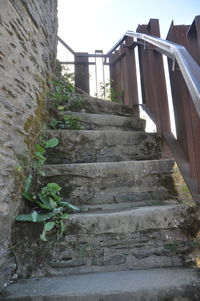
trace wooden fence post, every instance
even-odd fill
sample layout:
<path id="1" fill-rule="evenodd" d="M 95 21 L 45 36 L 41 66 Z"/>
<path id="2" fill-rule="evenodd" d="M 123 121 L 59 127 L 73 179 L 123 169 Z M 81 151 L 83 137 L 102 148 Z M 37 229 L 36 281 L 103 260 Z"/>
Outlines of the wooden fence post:
<path id="1" fill-rule="evenodd" d="M 89 94 L 89 62 L 87 54 L 89 53 L 76 53 L 75 58 L 75 87 L 82 89 L 84 91 Z"/>
<path id="2" fill-rule="evenodd" d="M 171 131 L 169 114 L 168 101 L 165 78 L 163 60 L 161 54 L 154 50 L 156 47 L 147 43 L 144 46 L 139 44 L 139 61 L 140 69 L 141 85 L 143 102 L 149 115 L 157 125 L 157 133 L 168 133 Z M 147 25 L 138 25 L 137 32 L 149 34 L 160 37 L 159 22 L 157 19 L 151 19 Z"/>
<path id="3" fill-rule="evenodd" d="M 120 49 L 111 54 L 109 58 L 110 64 L 110 75 L 112 86 L 122 97 L 123 103 L 130 106 L 138 105 L 138 96 L 137 81 L 136 74 L 135 55 L 133 47 L 133 39 L 127 37 L 125 43 L 121 44 Z"/>
<path id="4" fill-rule="evenodd" d="M 173 63 L 169 58 L 168 60 L 170 77 L 173 100 L 174 111 L 176 123 L 177 139 L 184 151 L 188 162 L 190 167 L 190 176 L 195 180 L 197 188 L 196 192 L 200 192 L 200 158 L 199 154 L 200 148 L 200 120 L 198 116 L 192 100 L 182 75 L 177 65 L 175 63 L 175 68 L 172 68 Z M 197 62 L 200 63 L 200 15 L 194 19 L 194 21 L 191 26 L 185 25 L 177 25 L 171 24 L 167 37 L 168 40 L 178 43 L 186 47 L 186 48 Z"/>

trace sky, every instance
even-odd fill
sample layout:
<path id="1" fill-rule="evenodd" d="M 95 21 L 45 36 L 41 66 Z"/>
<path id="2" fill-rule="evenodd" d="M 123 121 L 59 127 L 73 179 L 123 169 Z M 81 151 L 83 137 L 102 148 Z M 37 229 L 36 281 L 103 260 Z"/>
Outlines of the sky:
<path id="1" fill-rule="evenodd" d="M 103 49 L 105 54 L 121 37 L 128 30 L 136 30 L 138 24 L 147 24 L 150 18 L 158 18 L 160 21 L 161 37 L 165 39 L 172 20 L 174 20 L 174 24 L 191 24 L 195 16 L 200 14 L 200 0 L 116 0 L 73 0 L 69 1 L 65 0 L 58 0 L 58 16 L 59 26 L 58 35 L 76 52 L 80 51 L 94 53 L 94 49 Z"/>

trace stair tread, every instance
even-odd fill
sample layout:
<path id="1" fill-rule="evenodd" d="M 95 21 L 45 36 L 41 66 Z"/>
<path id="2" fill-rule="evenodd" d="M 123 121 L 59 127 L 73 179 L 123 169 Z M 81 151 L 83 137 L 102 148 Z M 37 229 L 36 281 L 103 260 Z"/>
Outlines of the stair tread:
<path id="1" fill-rule="evenodd" d="M 142 206 L 140 206 L 133 208 L 119 210 L 108 212 L 83 212 L 71 215 L 72 218 L 77 217 L 83 217 L 85 218 L 90 217 L 94 218 L 95 217 L 101 217 L 103 214 L 104 218 L 105 216 L 110 217 L 115 216 L 113 217 L 122 216 L 142 216 L 149 215 L 156 212 L 164 212 L 170 210 L 182 209 L 186 208 L 186 206 L 181 204 L 166 204 L 162 205 Z"/>
<path id="2" fill-rule="evenodd" d="M 178 227 L 182 224 L 183 217 L 187 215 L 187 207 L 177 204 L 172 205 L 154 206 L 147 206 L 134 208 L 130 209 L 108 212 L 95 212 L 72 214 L 70 220 L 71 223 L 74 224 L 78 223 L 80 225 L 80 229 L 79 233 L 91 233 L 95 234 L 116 233 L 135 233 L 141 231 L 152 229 L 173 229 Z"/>
<path id="3" fill-rule="evenodd" d="M 157 133 L 149 132 L 145 132 L 141 130 L 135 131 L 134 130 L 130 131 L 124 131 L 119 129 L 115 130 L 90 130 L 84 129 L 80 130 L 62 129 L 49 129 L 45 131 L 48 135 L 48 133 L 53 133 L 54 135 L 62 133 L 65 135 L 66 134 L 76 135 L 79 134 L 91 135 L 91 136 L 99 134 L 100 135 L 116 135 L 116 136 L 120 134 L 122 135 L 122 134 L 126 136 L 136 136 L 143 135 L 150 136 L 154 136 L 158 135 Z"/>
<path id="4" fill-rule="evenodd" d="M 103 162 L 81 163 L 59 164 L 48 164 L 44 166 L 44 171 L 46 176 L 63 175 L 72 173 L 78 175 L 82 176 L 86 175 L 92 178 L 96 176 L 101 176 L 105 177 L 106 175 L 110 175 L 114 172 L 119 170 L 121 174 L 128 174 L 128 173 L 136 175 L 137 170 L 133 168 L 138 168 L 144 174 L 149 173 L 156 173 L 169 172 L 173 167 L 174 161 L 170 159 L 160 159 L 158 160 L 148 160 L 138 161 L 134 160 L 130 161 L 110 162 Z"/>
<path id="5" fill-rule="evenodd" d="M 81 116 L 91 117 L 92 118 L 103 119 L 104 117 L 108 119 L 115 119 L 122 120 L 126 120 L 131 119 L 129 120 L 135 119 L 140 120 L 142 119 L 137 117 L 131 116 L 125 116 L 109 114 L 90 113 L 84 112 L 69 111 L 65 111 L 65 113 L 69 113 L 71 115 L 75 114 Z"/>
<path id="6" fill-rule="evenodd" d="M 64 169 L 65 168 L 81 167 L 82 166 L 83 168 L 87 168 L 88 165 L 91 168 L 95 167 L 95 166 L 100 168 L 103 167 L 110 166 L 114 166 L 119 167 L 123 165 L 127 165 L 128 166 L 129 164 L 133 166 L 135 165 L 139 165 L 143 166 L 147 164 L 154 165 L 161 163 L 169 163 L 169 165 L 173 164 L 174 160 L 172 159 L 159 159 L 155 160 L 151 160 L 135 161 L 134 160 L 117 162 L 103 162 L 81 163 L 63 164 L 48 164 L 44 165 L 44 168 L 52 167 L 57 166 Z"/>
<path id="7" fill-rule="evenodd" d="M 94 205 L 82 205 L 80 209 L 81 209 L 81 212 L 91 212 L 95 213 L 100 212 L 104 213 L 105 212 L 114 212 L 122 210 L 126 210 L 140 207 L 153 206 L 171 205 L 178 204 L 178 201 L 174 200 L 166 200 L 161 202 L 160 200 L 145 200 L 147 201 L 129 202 L 113 203 L 109 202 L 107 205 L 107 203 L 103 203 Z"/>
<path id="8" fill-rule="evenodd" d="M 156 269 L 142 270 L 93 273 L 87 274 L 66 276 L 39 278 L 35 278 L 20 281 L 9 286 L 6 290 L 8 297 L 0 300 L 18 300 L 23 301 L 23 298 L 28 297 L 30 301 L 38 297 L 41 301 L 44 296 L 54 301 L 65 300 L 71 301 L 73 300 L 96 301 L 101 299 L 104 300 L 108 297 L 110 301 L 122 300 L 126 301 L 137 300 L 150 300 L 148 296 L 151 296 L 151 300 L 167 300 L 163 298 L 179 296 L 186 297 L 191 297 L 192 299 L 183 299 L 185 300 L 199 300 L 198 297 L 195 298 L 200 290 L 200 288 L 197 270 L 189 268 L 158 268 Z"/>

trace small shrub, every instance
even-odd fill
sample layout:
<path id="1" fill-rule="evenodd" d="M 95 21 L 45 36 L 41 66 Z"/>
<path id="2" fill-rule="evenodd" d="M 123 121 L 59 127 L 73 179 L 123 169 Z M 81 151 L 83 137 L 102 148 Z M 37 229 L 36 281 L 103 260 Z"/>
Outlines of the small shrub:
<path id="1" fill-rule="evenodd" d="M 115 88 L 113 86 L 113 81 L 111 81 L 104 84 L 102 82 L 100 85 L 100 97 L 105 98 L 107 100 L 114 102 L 123 103 L 123 99 L 124 97 L 123 92 L 121 92 Z"/>
<path id="2" fill-rule="evenodd" d="M 43 168 L 46 159 L 45 155 L 48 148 L 53 148 L 57 146 L 59 142 L 57 138 L 53 138 L 46 141 L 41 138 L 41 143 L 35 145 L 35 150 L 33 158 L 31 164 L 30 172 L 28 176 L 24 182 L 24 187 L 22 195 L 24 199 L 28 202 L 31 209 L 29 214 L 21 214 L 16 217 L 16 221 L 30 222 L 37 223 L 43 223 L 44 227 L 40 237 L 43 241 L 47 241 L 47 235 L 52 229 L 57 228 L 59 231 L 59 235 L 62 235 L 65 229 L 65 226 L 63 221 L 69 218 L 69 213 L 73 211 L 79 211 L 79 209 L 67 202 L 64 202 L 60 194 L 61 187 L 56 183 L 48 183 L 46 186 L 39 188 L 40 184 L 40 177 L 45 175 Z M 19 169 L 19 165 L 17 168 Z"/>
<path id="3" fill-rule="evenodd" d="M 59 119 L 61 120 L 53 119 L 51 120 L 49 124 L 50 128 L 55 130 L 56 129 L 64 129 L 77 130 L 81 130 L 84 128 L 81 125 L 81 118 L 79 116 L 69 115 L 63 115 L 63 118 Z"/>

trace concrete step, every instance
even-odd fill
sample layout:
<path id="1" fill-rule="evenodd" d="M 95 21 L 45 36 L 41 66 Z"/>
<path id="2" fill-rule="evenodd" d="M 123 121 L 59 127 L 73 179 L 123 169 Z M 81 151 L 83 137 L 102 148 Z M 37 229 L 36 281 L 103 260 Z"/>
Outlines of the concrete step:
<path id="1" fill-rule="evenodd" d="M 80 206 L 81 213 L 82 212 L 86 212 L 90 213 L 99 212 L 114 212 L 122 210 L 128 210 L 132 209 L 136 207 L 151 206 L 170 205 L 174 204 L 178 204 L 178 201 L 176 200 L 161 200 L 163 201 L 157 200 L 147 200 L 143 201 L 128 202 L 114 203 L 106 203 L 91 205 L 84 205 Z"/>
<path id="2" fill-rule="evenodd" d="M 57 137 L 59 140 L 59 145 L 53 149 L 49 149 L 48 154 L 47 164 L 59 164 L 93 162 L 111 162 L 135 160 L 148 160 L 161 158 L 160 139 L 156 133 L 114 131 L 97 131 L 79 130 L 52 130 L 47 132 L 48 138 Z"/>
<path id="3" fill-rule="evenodd" d="M 117 116 L 113 115 L 97 114 L 90 114 L 82 112 L 66 112 L 66 115 L 71 115 L 80 117 L 80 123 L 85 130 L 112 130 L 112 131 L 116 130 L 133 131 L 133 130 L 137 131 L 141 131 L 145 129 L 146 121 L 143 119 L 132 117 Z"/>
<path id="4" fill-rule="evenodd" d="M 152 206 L 148 206 L 135 208 L 128 210 L 124 210 L 115 212 L 81 213 L 76 214 L 72 214 L 70 219 L 71 223 L 75 224 L 79 224 L 79 232 L 81 235 L 85 234 L 98 235 L 99 233 L 104 234 L 122 234 L 135 233 L 139 231 L 146 231 L 152 229 L 171 229 L 177 228 L 182 223 L 187 207 L 177 204 L 171 204 L 173 205 Z"/>
<path id="5" fill-rule="evenodd" d="M 91 205 L 105 203 L 109 203 L 134 202 L 150 200 L 160 200 L 160 201 L 173 198 L 176 194 L 173 180 L 171 175 L 174 162 L 173 160 L 151 160 L 147 161 L 133 161 L 115 162 L 93 163 L 61 164 L 47 165 L 43 168 L 46 175 L 44 182 L 57 182 L 62 188 L 61 192 L 63 197 L 64 198 L 77 205 Z"/>
<path id="6" fill-rule="evenodd" d="M 164 301 L 168 300 L 191 301 L 199 301 L 200 295 L 199 273 L 194 269 L 174 268 L 176 269 L 160 269 L 133 271 L 127 271 L 78 275 L 37 279 L 22 280 L 9 286 L 5 292 L 9 295 L 4 298 L 0 298 L 0 300 L 31 301 L 65 301 L 139 301 Z"/>
<path id="7" fill-rule="evenodd" d="M 181 205 L 166 205 L 164 206 L 149 206 L 115 212 L 93 213 L 86 213 L 72 214 L 70 220 L 66 220 L 66 231 L 63 237 L 59 241 L 53 233 L 48 242 L 43 242 L 39 240 L 39 235 L 43 228 L 39 225 L 28 223 L 25 228 L 24 223 L 16 223 L 13 244 L 15 247 L 15 255 L 18 260 L 18 276 L 26 278 L 32 276 L 57 276 L 71 274 L 78 274 L 92 272 L 100 272 L 122 270 L 183 266 L 192 256 L 190 237 L 184 230 L 183 224 L 189 219 L 187 208 Z"/>
<path id="8" fill-rule="evenodd" d="M 92 97 L 86 94 L 84 95 L 75 94 L 70 101 L 70 106 L 68 103 L 67 107 L 66 102 L 62 102 L 64 107 L 65 105 L 68 110 L 73 111 L 80 111 L 88 113 L 108 114 L 124 116 L 132 115 L 138 115 L 138 106 L 132 107 L 130 107 L 126 105 L 115 102 L 107 101 L 105 100 Z M 77 105 L 77 98 L 82 99 L 81 104 L 82 105 Z"/>

